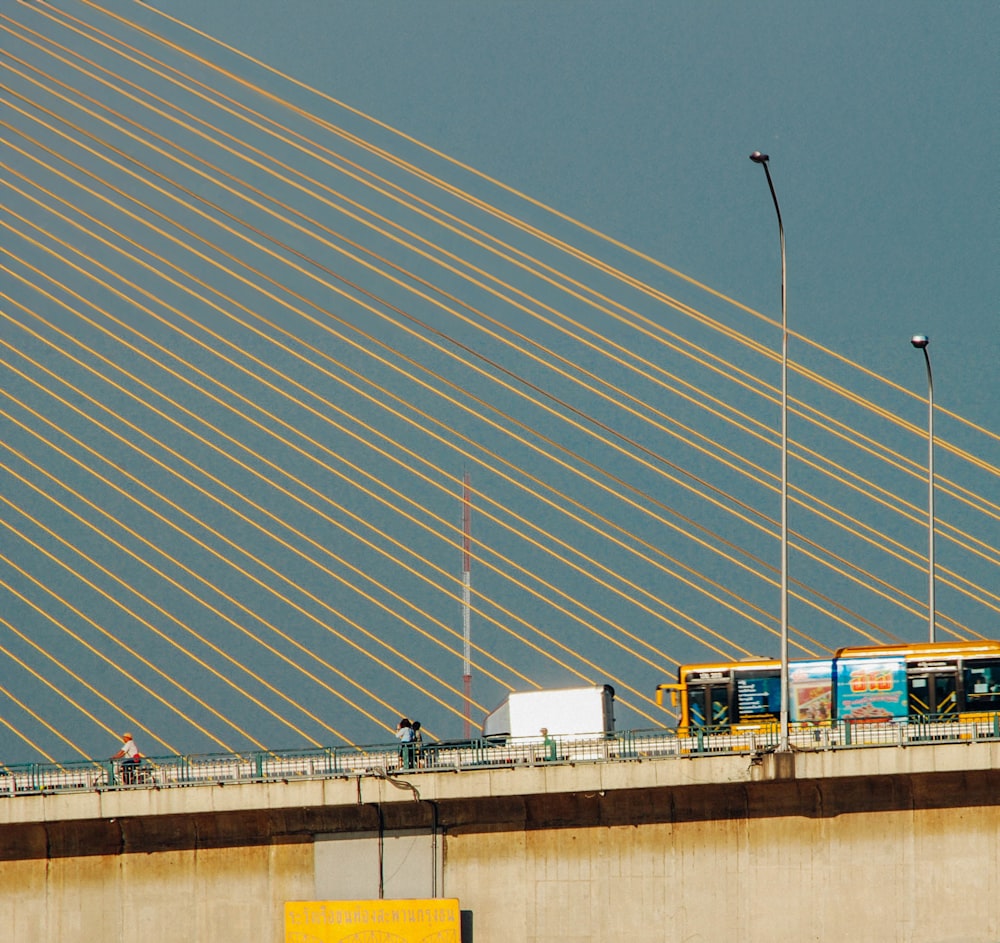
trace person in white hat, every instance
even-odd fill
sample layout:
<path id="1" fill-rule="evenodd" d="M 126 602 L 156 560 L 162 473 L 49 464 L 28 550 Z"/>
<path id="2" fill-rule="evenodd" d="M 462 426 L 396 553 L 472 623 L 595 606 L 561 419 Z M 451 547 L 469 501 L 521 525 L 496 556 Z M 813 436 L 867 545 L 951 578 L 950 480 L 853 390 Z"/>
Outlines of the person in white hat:
<path id="1" fill-rule="evenodd" d="M 120 760 L 123 784 L 132 784 L 135 780 L 135 770 L 141 761 L 141 756 L 131 734 L 127 732 L 122 734 L 123 746 L 110 760 Z"/>

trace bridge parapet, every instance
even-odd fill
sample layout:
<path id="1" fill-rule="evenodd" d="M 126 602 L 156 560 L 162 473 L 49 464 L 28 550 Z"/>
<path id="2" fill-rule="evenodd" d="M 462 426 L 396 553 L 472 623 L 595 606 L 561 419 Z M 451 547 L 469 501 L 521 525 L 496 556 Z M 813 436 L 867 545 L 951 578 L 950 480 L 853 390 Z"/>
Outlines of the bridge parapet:
<path id="1" fill-rule="evenodd" d="M 513 797 L 575 795 L 607 796 L 632 791 L 673 791 L 708 788 L 742 792 L 792 784 L 835 785 L 842 791 L 848 781 L 954 775 L 964 778 L 1000 769 L 1000 741 L 969 742 L 924 748 L 884 747 L 853 751 L 797 751 L 783 756 L 775 753 L 707 755 L 585 763 L 552 763 L 450 771 L 375 771 L 341 776 L 244 783 L 214 782 L 175 788 L 154 787 L 22 795 L 0 802 L 0 828 L 46 823 L 180 815 L 195 815 L 310 808 L 391 807 L 433 802 L 442 807 L 498 802 Z"/>

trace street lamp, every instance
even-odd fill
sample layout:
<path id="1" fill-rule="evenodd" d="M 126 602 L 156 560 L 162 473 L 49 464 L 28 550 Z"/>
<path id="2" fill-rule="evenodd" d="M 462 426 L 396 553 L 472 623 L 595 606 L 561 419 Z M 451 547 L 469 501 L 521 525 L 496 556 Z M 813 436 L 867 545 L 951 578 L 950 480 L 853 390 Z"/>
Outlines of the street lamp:
<path id="1" fill-rule="evenodd" d="M 780 439 L 781 465 L 780 582 L 780 705 L 779 752 L 789 752 L 789 718 L 788 611 L 788 484 L 787 461 L 787 388 L 788 342 L 786 299 L 786 272 L 785 239 L 779 204 L 776 196 L 768 166 L 769 156 L 755 150 L 749 157 L 754 162 L 763 167 L 776 212 L 779 233 L 781 264 L 781 316 L 782 332 L 781 371 L 781 424 Z"/>
<path id="2" fill-rule="evenodd" d="M 911 344 L 916 348 L 922 350 L 926 365 L 928 388 L 928 536 L 928 578 L 929 594 L 928 605 L 929 639 L 931 643 L 935 642 L 936 628 L 935 579 L 936 572 L 935 563 L 935 511 L 934 500 L 935 488 L 934 465 L 934 398 L 932 370 L 928 350 L 929 336 L 920 334 L 911 337 Z"/>

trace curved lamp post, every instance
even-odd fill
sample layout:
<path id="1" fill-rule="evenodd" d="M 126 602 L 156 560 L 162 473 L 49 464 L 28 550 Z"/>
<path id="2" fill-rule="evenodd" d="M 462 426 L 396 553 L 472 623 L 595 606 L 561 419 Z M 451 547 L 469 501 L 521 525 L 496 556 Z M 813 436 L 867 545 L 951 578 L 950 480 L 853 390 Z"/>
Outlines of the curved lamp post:
<path id="1" fill-rule="evenodd" d="M 763 167 L 776 212 L 779 232 L 781 267 L 781 321 L 782 327 L 781 372 L 781 429 L 780 434 L 781 496 L 780 551 L 781 558 L 780 621 L 781 652 L 780 657 L 780 707 L 779 752 L 790 751 L 789 738 L 788 604 L 788 484 L 787 461 L 787 386 L 788 340 L 786 298 L 786 273 L 785 238 L 779 204 L 776 196 L 768 166 L 769 156 L 755 150 L 749 157 L 754 162 Z"/>
<path id="2" fill-rule="evenodd" d="M 929 588 L 928 605 L 929 639 L 931 643 L 935 642 L 936 624 L 935 579 L 936 574 L 935 559 L 935 508 L 934 503 L 935 487 L 934 464 L 934 398 L 932 369 L 928 351 L 929 339 L 927 335 L 918 334 L 911 337 L 911 344 L 916 348 L 922 350 L 926 365 L 928 388 L 928 537 L 928 584 Z"/>

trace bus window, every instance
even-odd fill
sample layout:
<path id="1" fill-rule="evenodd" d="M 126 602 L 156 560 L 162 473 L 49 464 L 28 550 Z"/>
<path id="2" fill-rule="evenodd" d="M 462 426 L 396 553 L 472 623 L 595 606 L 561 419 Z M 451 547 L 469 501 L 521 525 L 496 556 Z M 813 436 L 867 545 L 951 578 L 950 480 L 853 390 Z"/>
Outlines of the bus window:
<path id="1" fill-rule="evenodd" d="M 719 697 L 713 697 L 711 704 L 712 718 L 712 722 L 713 726 L 721 726 L 728 725 L 730 721 L 728 699 L 725 692 L 719 692 Z"/>
<path id="2" fill-rule="evenodd" d="M 1000 710 L 1000 659 L 986 659 L 965 662 L 964 676 L 965 709 L 972 711 Z"/>

